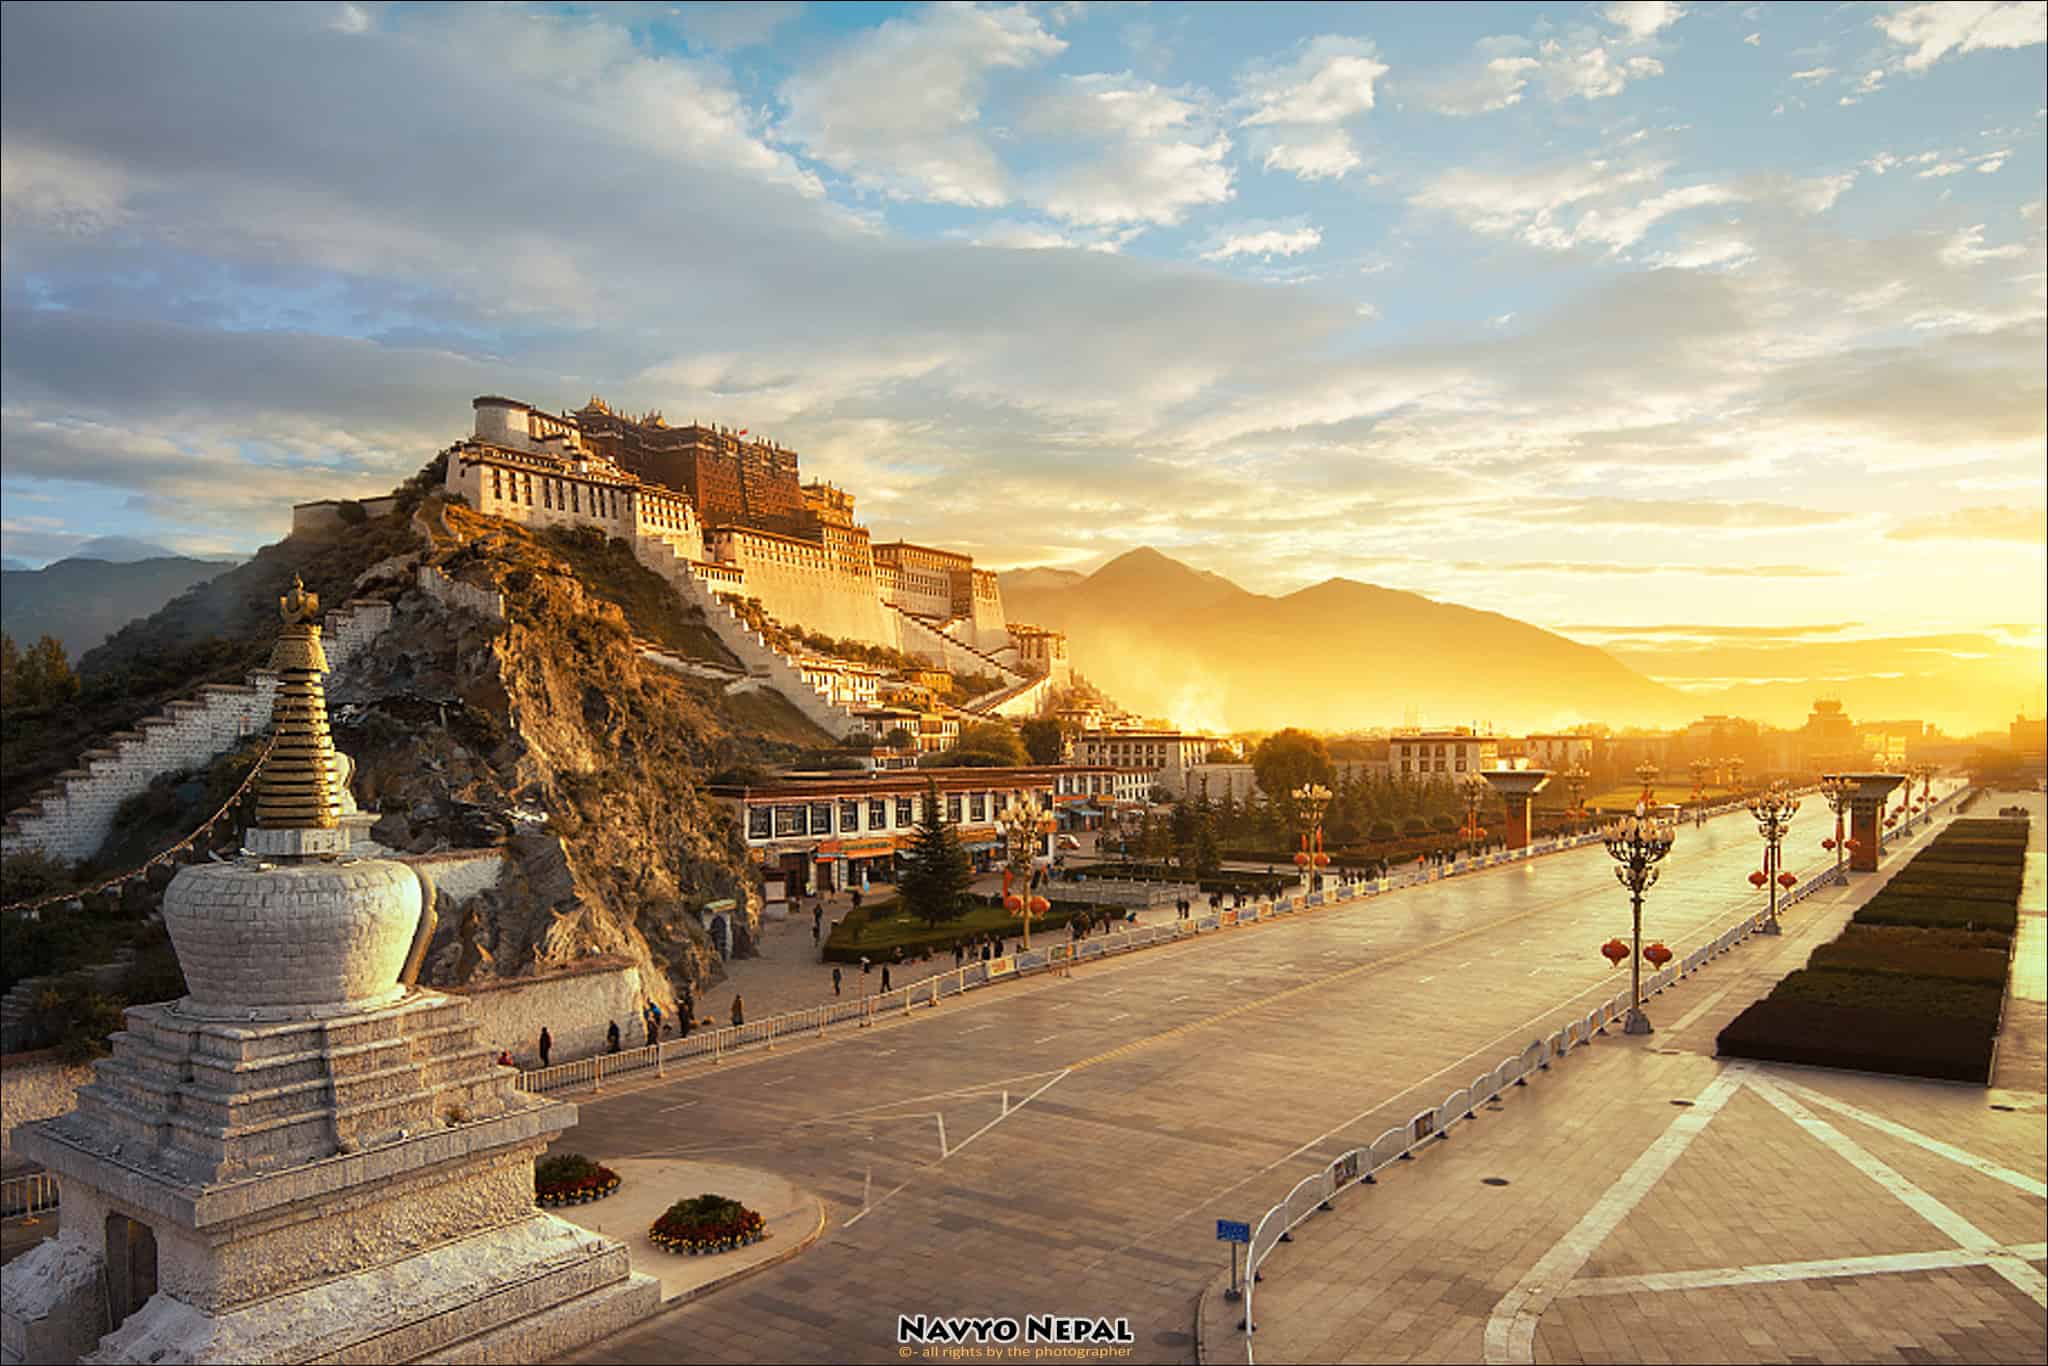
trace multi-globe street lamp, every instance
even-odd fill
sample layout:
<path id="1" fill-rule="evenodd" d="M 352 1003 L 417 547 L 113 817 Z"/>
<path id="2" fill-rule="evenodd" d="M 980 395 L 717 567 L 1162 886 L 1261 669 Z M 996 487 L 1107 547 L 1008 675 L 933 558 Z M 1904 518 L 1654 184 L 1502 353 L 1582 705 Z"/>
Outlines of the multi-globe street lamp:
<path id="1" fill-rule="evenodd" d="M 1642 906 L 1645 893 L 1657 883 L 1660 873 L 1659 863 L 1669 852 L 1675 840 L 1676 826 L 1650 816 L 1648 802 L 1639 802 L 1633 814 L 1607 825 L 1601 833 L 1608 852 L 1616 862 L 1616 880 L 1630 892 L 1632 916 L 1631 977 L 1630 1006 L 1623 1029 L 1625 1034 L 1647 1034 L 1654 1031 L 1642 1010 L 1641 967 L 1645 950 L 1642 943 Z M 1612 958 L 1619 945 L 1611 941 L 1604 951 Z M 1659 943 L 1651 945 L 1653 951 L 1663 948 Z"/>
<path id="2" fill-rule="evenodd" d="M 1731 756 L 1724 761 L 1728 774 L 1730 787 L 1738 794 L 1742 791 L 1741 776 L 1745 761 L 1739 757 Z"/>
<path id="3" fill-rule="evenodd" d="M 1479 824 L 1479 815 L 1490 788 L 1484 779 L 1475 774 L 1466 777 L 1461 786 L 1461 795 L 1466 811 L 1466 819 L 1461 832 L 1466 838 L 1468 859 L 1475 857 L 1477 841 L 1485 836 L 1485 831 Z"/>
<path id="4" fill-rule="evenodd" d="M 1029 951 L 1031 918 L 1050 909 L 1049 901 L 1033 891 L 1031 884 L 1032 864 L 1038 850 L 1038 841 L 1049 818 L 1034 791 L 1013 795 L 998 817 L 1005 844 L 1006 862 L 1003 897 L 1004 908 L 1021 916 L 1023 927 L 1023 949 Z M 1021 883 L 1022 891 L 1012 890 Z"/>
<path id="5" fill-rule="evenodd" d="M 1570 802 L 1569 816 L 1572 822 L 1572 829 L 1575 836 L 1579 831 L 1580 823 L 1585 815 L 1582 798 L 1591 776 L 1575 759 L 1569 768 L 1559 775 L 1567 790 Z"/>
<path id="6" fill-rule="evenodd" d="M 1823 775 L 1819 791 L 1835 818 L 1834 836 L 1822 840 L 1822 847 L 1836 854 L 1836 882 L 1845 882 L 1844 863 L 1851 841 L 1846 835 L 1845 817 L 1850 809 L 1851 799 L 1858 785 L 1838 775 Z"/>
<path id="7" fill-rule="evenodd" d="M 1330 789 L 1320 783 L 1310 782 L 1294 789 L 1291 794 L 1301 838 L 1301 849 L 1295 856 L 1295 862 L 1302 871 L 1304 893 L 1312 890 L 1314 870 L 1328 865 L 1328 855 L 1322 851 L 1322 818 L 1334 794 Z"/>
<path id="8" fill-rule="evenodd" d="M 1796 876 L 1780 869 L 1781 843 L 1800 804 L 1782 783 L 1776 783 L 1747 802 L 1748 809 L 1757 821 L 1759 832 L 1765 842 L 1766 850 L 1763 871 L 1751 874 L 1752 885 L 1769 890 L 1769 919 L 1760 932 L 1768 934 L 1782 933 L 1778 918 L 1778 890 L 1781 886 L 1788 889 L 1797 882 Z"/>
<path id="9" fill-rule="evenodd" d="M 1654 783 L 1662 770 L 1648 758 L 1637 765 L 1634 771 L 1636 776 L 1643 786 L 1643 790 L 1640 801 L 1646 807 L 1655 805 Z"/>

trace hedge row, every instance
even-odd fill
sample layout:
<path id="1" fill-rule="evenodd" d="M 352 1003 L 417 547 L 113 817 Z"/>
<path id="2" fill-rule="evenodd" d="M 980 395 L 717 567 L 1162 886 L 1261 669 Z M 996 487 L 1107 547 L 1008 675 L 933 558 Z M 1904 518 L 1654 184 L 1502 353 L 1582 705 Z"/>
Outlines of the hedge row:
<path id="1" fill-rule="evenodd" d="M 1717 1050 L 1723 1055 L 1987 1083 L 2007 976 L 2023 867 L 2026 829 L 2009 821 L 1955 820 L 1863 906 L 1838 938 L 1811 953 L 1806 967 L 1786 976 L 1766 999 L 1754 1003 L 1720 1033 Z"/>

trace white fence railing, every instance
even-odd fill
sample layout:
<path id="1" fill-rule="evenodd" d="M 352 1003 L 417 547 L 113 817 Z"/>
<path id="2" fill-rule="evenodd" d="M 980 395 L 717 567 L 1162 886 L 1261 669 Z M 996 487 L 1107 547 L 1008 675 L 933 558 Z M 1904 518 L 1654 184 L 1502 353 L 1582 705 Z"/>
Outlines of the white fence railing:
<path id="1" fill-rule="evenodd" d="M 1317 1212 L 1334 1210 L 1333 1198 L 1351 1186 L 1376 1184 L 1376 1175 L 1397 1161 L 1409 1160 L 1427 1145 L 1445 1140 L 1454 1125 L 1475 1120 L 1478 1107 L 1500 1097 L 1511 1086 L 1526 1086 L 1529 1075 L 1549 1069 L 1551 1062 L 1607 1033 L 1607 1025 L 1623 1018 L 1631 1005 L 1627 988 L 1546 1036 L 1533 1039 L 1519 1052 L 1449 1093 L 1440 1104 L 1416 1113 L 1404 1125 L 1386 1130 L 1368 1145 L 1345 1151 L 1316 1173 L 1304 1178 L 1255 1224 L 1242 1280 L 1247 1363 L 1253 1362 L 1254 1301 L 1260 1266 L 1278 1244 L 1290 1241 L 1293 1230 Z M 1769 916 L 1767 909 L 1748 913 L 1728 928 L 1641 980 L 1643 999 L 1654 996 L 1764 928 Z M 1802 879 L 1779 900 L 1780 911 L 1847 878 L 1832 862 Z M 1893 831 L 1894 840 L 1931 824 L 1935 816 L 1966 791 L 1955 790 Z"/>

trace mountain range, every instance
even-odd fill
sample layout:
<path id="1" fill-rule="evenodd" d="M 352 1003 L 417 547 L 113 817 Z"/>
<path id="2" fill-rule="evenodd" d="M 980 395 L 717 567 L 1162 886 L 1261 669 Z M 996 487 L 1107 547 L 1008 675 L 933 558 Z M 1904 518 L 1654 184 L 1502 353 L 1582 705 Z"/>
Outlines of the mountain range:
<path id="1" fill-rule="evenodd" d="M 120 562 L 99 558 L 67 558 L 38 570 L 8 569 L 0 576 L 0 628 L 24 647 L 46 634 L 56 636 L 74 662 L 130 621 L 149 616 L 193 586 L 217 576 L 236 562 L 205 560 L 166 554 Z"/>
<path id="2" fill-rule="evenodd" d="M 1540 730 L 1592 719 L 1614 724 L 1669 724 L 1698 715 L 1697 701 L 1643 676 L 1603 651 L 1503 615 L 1435 601 L 1422 595 L 1337 578 L 1282 596 L 1265 596 L 1146 548 L 1125 553 L 1089 575 L 1031 569 L 1000 576 L 1007 617 L 1066 632 L 1077 669 L 1122 705 L 1142 714 L 1170 716 L 1185 728 L 1217 731 L 1297 726 L 1330 731 L 1396 723 L 1413 713 L 1431 725 L 1490 724 L 1502 730 Z"/>

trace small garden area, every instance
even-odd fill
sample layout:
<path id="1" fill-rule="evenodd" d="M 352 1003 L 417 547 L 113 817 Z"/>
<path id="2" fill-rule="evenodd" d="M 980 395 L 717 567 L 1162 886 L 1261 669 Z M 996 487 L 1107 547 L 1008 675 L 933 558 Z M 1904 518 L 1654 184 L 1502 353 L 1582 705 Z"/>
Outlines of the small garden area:
<path id="1" fill-rule="evenodd" d="M 1957 820 L 1953 822 L 1857 912 L 1840 937 L 1812 952 L 1806 966 L 1783 979 L 1769 997 L 1753 1004 L 1722 1031 L 1717 1046 L 1722 1055 L 1983 1083 L 1988 1082 L 2008 972 L 2026 849 L 2027 827 L 2008 820 Z"/>
<path id="2" fill-rule="evenodd" d="M 1063 871 L 1062 881 L 1086 880 L 1192 882 L 1204 893 L 1244 894 L 1248 896 L 1260 896 L 1289 889 L 1298 883 L 1291 861 L 1286 865 L 1290 871 L 1287 876 L 1268 877 L 1261 873 L 1224 870 L 1206 876 L 1196 877 L 1193 870 L 1165 864 L 1138 862 L 1110 862 L 1068 865 Z"/>
<path id="3" fill-rule="evenodd" d="M 933 924 L 907 914 L 896 899 L 873 902 L 847 914 L 833 928 L 824 945 L 823 957 L 826 962 L 857 963 L 864 956 L 878 964 L 890 962 L 900 947 L 905 959 L 950 952 L 956 944 L 968 944 L 991 937 L 1016 938 L 1023 934 L 1023 917 L 983 898 L 970 896 L 962 914 Z M 1032 934 L 1042 937 L 1056 930 L 1066 938 L 1075 919 L 1103 921 L 1122 917 L 1123 909 L 1055 899 L 1049 912 L 1032 917 Z"/>
<path id="4" fill-rule="evenodd" d="M 769 1236 L 762 1216 L 733 1199 L 708 1193 L 673 1203 L 649 1228 L 649 1239 L 668 1252 L 683 1255 L 713 1255 L 757 1242 Z"/>
<path id="5" fill-rule="evenodd" d="M 536 1202 L 544 1207 L 586 1203 L 605 1198 L 615 1192 L 621 1184 L 621 1178 L 616 1172 L 579 1154 L 566 1153 L 545 1155 L 535 1162 L 535 1182 Z"/>

